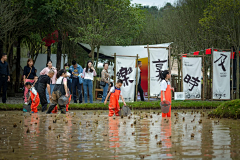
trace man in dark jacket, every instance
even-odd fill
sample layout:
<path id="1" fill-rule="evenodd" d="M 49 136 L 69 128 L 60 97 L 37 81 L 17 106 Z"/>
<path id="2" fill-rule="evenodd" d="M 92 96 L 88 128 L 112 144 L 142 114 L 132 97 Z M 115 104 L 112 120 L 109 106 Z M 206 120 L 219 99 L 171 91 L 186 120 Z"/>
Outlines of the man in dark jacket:
<path id="1" fill-rule="evenodd" d="M 4 52 L 1 56 L 0 69 L 0 92 L 2 88 L 2 103 L 6 103 L 7 85 L 7 82 L 10 82 L 10 78 L 9 69 L 8 63 L 6 62 L 7 60 L 7 56 Z"/>
<path id="2" fill-rule="evenodd" d="M 46 96 L 46 87 L 49 94 L 49 99 L 51 99 L 50 87 L 50 83 L 52 76 L 53 78 L 54 72 L 53 70 L 50 70 L 47 75 L 43 75 L 39 76 L 37 83 L 35 85 L 40 98 L 40 100 L 42 107 L 42 112 L 46 111 L 47 109 L 48 102 Z"/>
<path id="3" fill-rule="evenodd" d="M 138 75 L 138 86 L 137 84 L 138 91 L 140 94 L 141 101 L 144 101 L 144 95 L 143 90 L 141 86 L 141 72 L 140 68 L 142 67 L 142 62 L 140 61 L 138 61 L 138 65 L 137 69 Z M 136 95 L 135 97 L 136 93 L 136 91 L 135 89 L 134 99 L 136 102 Z"/>

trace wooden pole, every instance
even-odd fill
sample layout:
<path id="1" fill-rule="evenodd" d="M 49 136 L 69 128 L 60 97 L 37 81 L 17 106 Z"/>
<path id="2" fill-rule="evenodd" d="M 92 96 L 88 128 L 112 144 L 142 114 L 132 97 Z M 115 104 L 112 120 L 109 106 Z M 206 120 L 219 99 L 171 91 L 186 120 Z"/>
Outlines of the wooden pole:
<path id="1" fill-rule="evenodd" d="M 231 62 L 232 62 L 231 72 L 232 76 L 232 85 L 231 94 L 232 98 L 231 98 L 233 101 L 233 64 L 234 66 L 233 61 L 233 57 L 234 59 L 233 54 L 233 46 L 231 49 L 232 58 Z"/>
<path id="2" fill-rule="evenodd" d="M 138 55 L 137 53 L 136 66 L 137 66 L 136 69 L 136 87 L 135 92 L 136 90 L 136 96 L 135 94 L 136 98 L 136 102 L 137 102 L 138 88 L 138 68 L 139 70 L 138 65 Z"/>
<path id="3" fill-rule="evenodd" d="M 136 57 L 138 56 L 134 56 L 122 55 L 117 55 L 115 56 L 124 57 Z M 113 54 L 112 56 L 114 56 Z"/>
<path id="4" fill-rule="evenodd" d="M 203 52 L 202 64 L 203 68 L 202 70 L 203 78 L 203 92 L 202 99 L 204 102 L 205 89 L 204 90 L 205 84 L 205 75 L 204 77 L 205 73 L 205 69 L 204 66 L 205 68 L 204 61 L 205 56 Z"/>
<path id="5" fill-rule="evenodd" d="M 169 59 L 169 71 L 171 75 L 171 66 L 172 68 L 171 63 L 171 59 L 170 46 L 169 47 L 168 53 Z M 171 82 L 171 76 L 170 78 L 170 84 Z"/>
<path id="6" fill-rule="evenodd" d="M 116 53 L 114 53 L 114 85 L 116 85 Z"/>
<path id="7" fill-rule="evenodd" d="M 223 51 L 231 51 L 231 49 L 221 49 L 217 48 L 213 48 L 211 49 L 215 49 Z"/>
<path id="8" fill-rule="evenodd" d="M 212 102 L 213 100 L 213 48 L 212 46 L 211 57 L 211 92 Z"/>
<path id="9" fill-rule="evenodd" d="M 183 93 L 183 62 L 182 58 L 183 58 L 181 53 L 181 90 Z"/>
<path id="10" fill-rule="evenodd" d="M 150 101 L 150 56 L 149 45 L 147 44 L 148 58 L 148 101 Z"/>
<path id="11" fill-rule="evenodd" d="M 169 72 L 171 75 L 171 58 L 170 45 L 169 46 L 168 54 L 169 60 Z M 171 86 L 175 86 L 174 85 L 171 80 L 173 79 L 171 77 L 173 76 L 170 76 L 170 82 Z M 171 97 L 172 99 L 172 95 L 171 93 Z M 172 91 L 171 90 L 171 92 L 172 92 Z"/>
<path id="12" fill-rule="evenodd" d="M 165 49 L 163 48 L 169 49 L 169 47 L 150 47 L 148 46 L 143 48 L 162 48 Z"/>

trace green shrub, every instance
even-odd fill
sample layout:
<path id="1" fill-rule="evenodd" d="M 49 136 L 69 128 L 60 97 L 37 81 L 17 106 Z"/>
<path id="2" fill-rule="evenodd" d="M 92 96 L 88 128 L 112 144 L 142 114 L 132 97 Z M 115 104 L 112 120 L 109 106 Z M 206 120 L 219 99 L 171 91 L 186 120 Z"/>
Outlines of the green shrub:
<path id="1" fill-rule="evenodd" d="M 238 99 L 236 100 L 228 101 L 223 103 L 220 105 L 214 110 L 209 113 L 210 118 L 211 117 L 215 117 L 230 118 L 240 118 L 240 100 Z"/>

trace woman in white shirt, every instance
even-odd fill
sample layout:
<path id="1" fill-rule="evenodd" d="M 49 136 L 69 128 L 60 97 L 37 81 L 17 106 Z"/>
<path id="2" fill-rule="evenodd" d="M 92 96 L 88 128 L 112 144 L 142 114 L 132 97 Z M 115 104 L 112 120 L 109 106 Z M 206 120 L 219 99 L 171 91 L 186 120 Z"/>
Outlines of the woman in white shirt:
<path id="1" fill-rule="evenodd" d="M 161 88 L 161 101 L 167 101 L 171 103 L 172 96 L 171 95 L 171 90 L 175 91 L 174 90 L 173 86 L 172 88 L 170 82 L 171 75 L 169 71 L 167 70 L 163 71 L 161 71 L 159 80 L 161 80 L 161 84 L 160 82 Z M 162 113 L 162 117 L 171 117 L 171 107 L 170 105 L 169 112 L 167 113 Z"/>
<path id="2" fill-rule="evenodd" d="M 90 103 L 93 103 L 93 92 L 92 94 L 93 84 L 94 76 L 96 76 L 96 72 L 93 66 L 93 64 L 91 60 L 90 59 L 87 63 L 86 68 L 83 69 L 82 78 L 84 78 L 83 81 L 84 97 L 85 103 L 89 102 L 87 100 L 88 98 L 87 89 L 88 87 L 89 93 Z"/>

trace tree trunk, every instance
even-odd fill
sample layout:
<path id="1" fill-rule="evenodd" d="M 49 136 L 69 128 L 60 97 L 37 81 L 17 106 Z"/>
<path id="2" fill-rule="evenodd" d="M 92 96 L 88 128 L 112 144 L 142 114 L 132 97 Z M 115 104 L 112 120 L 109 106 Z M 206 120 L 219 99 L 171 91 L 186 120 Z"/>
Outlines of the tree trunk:
<path id="1" fill-rule="evenodd" d="M 15 54 L 17 54 L 16 67 L 16 85 L 15 83 L 16 87 L 15 86 L 16 90 L 15 90 L 16 92 L 19 87 L 20 79 L 19 80 L 20 76 L 20 66 L 21 54 L 20 50 L 21 51 L 20 47 L 21 39 L 22 38 L 18 37 L 17 49 L 17 53 Z"/>
<path id="2" fill-rule="evenodd" d="M 100 45 L 98 45 L 97 48 L 97 56 L 95 69 L 97 73 L 98 67 L 98 63 L 99 53 Z M 94 78 L 94 82 L 93 91 L 93 99 L 96 100 L 94 99 L 98 97 L 95 97 L 96 81 L 96 78 Z"/>
<path id="3" fill-rule="evenodd" d="M 3 43 L 4 42 L 0 41 L 0 55 L 2 55 L 3 51 Z"/>
<path id="4" fill-rule="evenodd" d="M 61 62 L 62 48 L 62 36 L 60 31 L 57 33 L 59 33 L 58 37 L 57 52 L 57 62 L 56 67 L 58 71 L 60 70 L 61 66 Z"/>
<path id="5" fill-rule="evenodd" d="M 47 62 L 50 60 L 51 54 L 51 46 L 48 46 L 47 49 Z M 46 64 L 47 64 L 48 63 L 46 63 Z"/>
<path id="6" fill-rule="evenodd" d="M 94 62 L 94 51 L 96 47 L 94 46 L 96 45 L 91 45 L 91 51 L 92 57 L 91 56 L 92 59 L 93 64 Z"/>
<path id="7" fill-rule="evenodd" d="M 8 58 L 9 70 L 10 74 L 12 74 L 13 60 L 13 44 L 10 49 Z"/>

